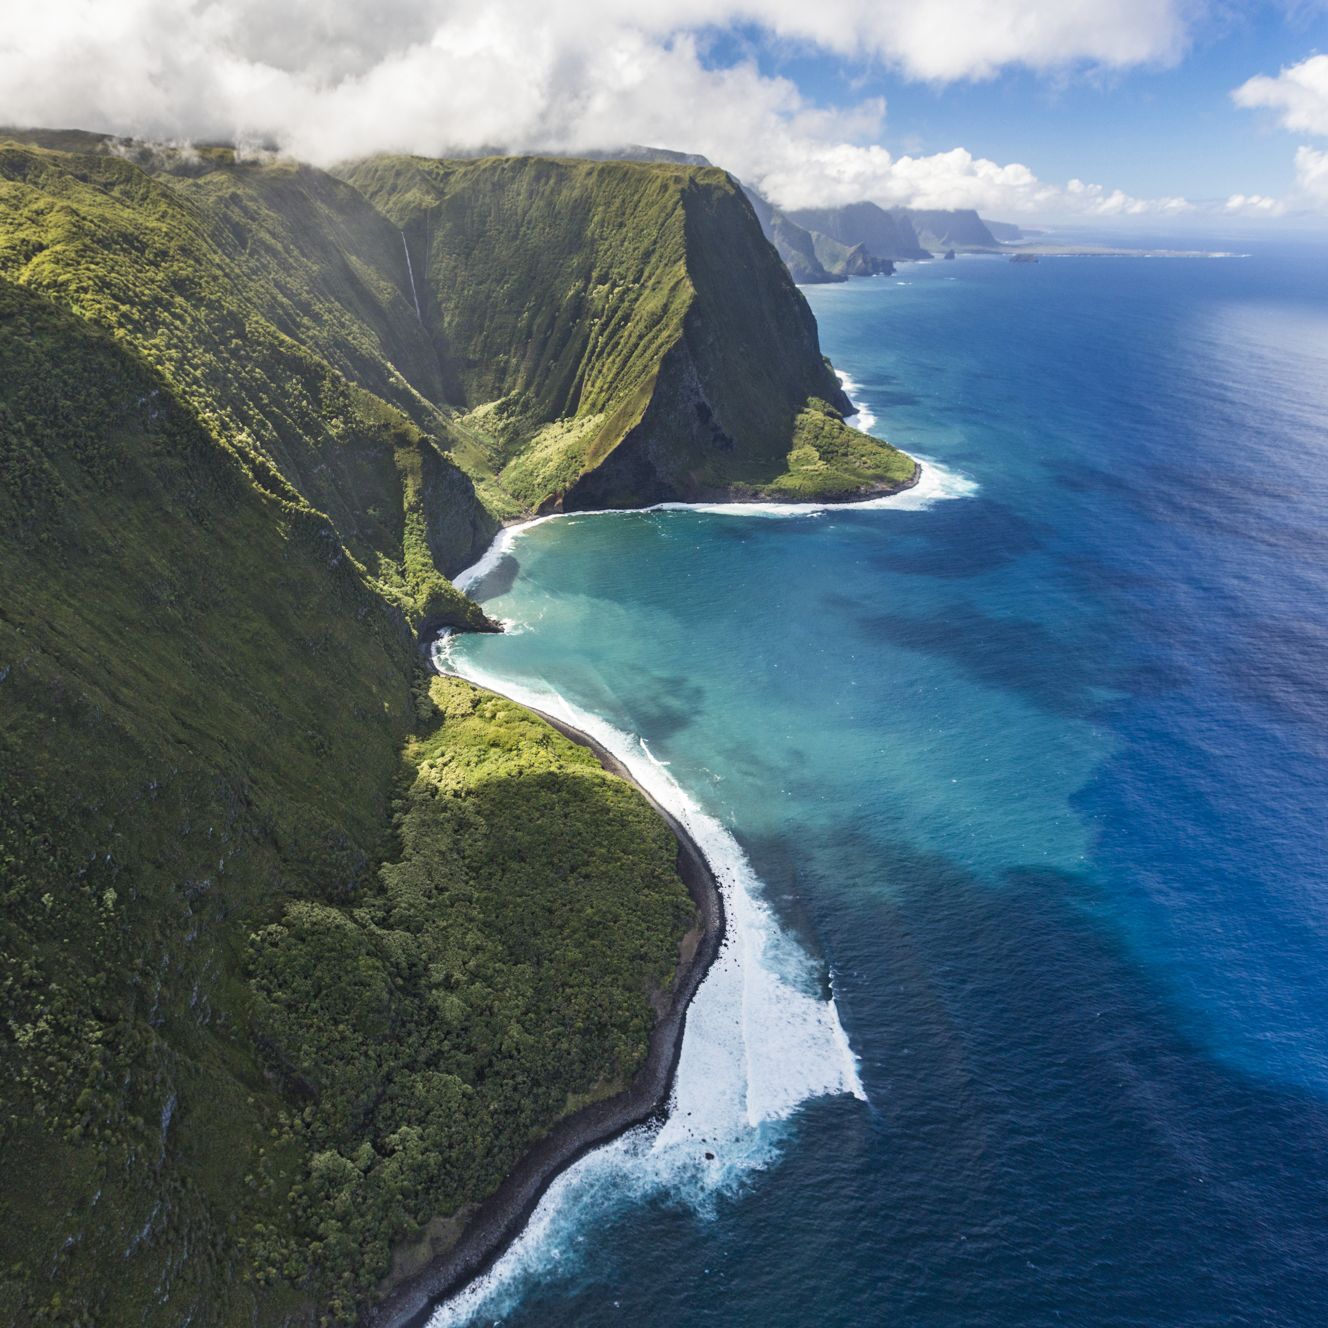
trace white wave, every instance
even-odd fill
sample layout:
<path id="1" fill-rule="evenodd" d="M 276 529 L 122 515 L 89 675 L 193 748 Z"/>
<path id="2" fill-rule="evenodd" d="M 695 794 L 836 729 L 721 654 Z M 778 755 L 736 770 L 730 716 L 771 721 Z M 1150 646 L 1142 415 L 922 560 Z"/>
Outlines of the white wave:
<path id="1" fill-rule="evenodd" d="M 896 493 L 849 503 L 804 502 L 800 503 L 762 502 L 758 503 L 663 504 L 649 510 L 690 510 L 714 514 L 765 518 L 802 517 L 829 513 L 877 510 L 922 510 L 941 500 L 971 496 L 978 488 L 972 480 L 934 462 L 916 456 L 920 467 L 919 481 L 910 488 Z"/>
<path id="2" fill-rule="evenodd" d="M 671 762 L 661 760 L 653 755 L 646 741 L 643 737 L 638 737 L 637 741 L 647 759 L 657 766 L 662 768 L 666 768 L 670 766 Z"/>
<path id="3" fill-rule="evenodd" d="M 725 899 L 726 942 L 690 1004 L 669 1111 L 662 1125 L 637 1129 L 582 1158 L 553 1183 L 520 1236 L 488 1273 L 435 1311 L 430 1328 L 465 1324 L 482 1311 L 489 1316 L 514 1302 L 527 1278 L 556 1267 L 586 1230 L 586 1216 L 662 1194 L 706 1212 L 718 1193 L 731 1192 L 772 1160 L 781 1125 L 805 1100 L 842 1093 L 866 1100 L 857 1065 L 834 1001 L 821 998 L 812 962 L 780 928 L 762 898 L 755 873 L 736 840 L 716 818 L 701 809 L 642 743 L 599 717 L 573 707 L 556 693 L 491 675 L 454 651 L 449 638 L 434 650 L 437 666 L 567 721 L 610 749 L 639 783 L 683 824 L 709 862 Z"/>
<path id="4" fill-rule="evenodd" d="M 482 556 L 474 563 L 463 570 L 452 578 L 454 585 L 463 590 L 473 586 L 497 567 L 519 537 L 528 531 L 548 521 L 559 519 L 564 514 L 556 513 L 547 516 L 537 517 L 505 527 L 498 532 Z"/>
<path id="5" fill-rule="evenodd" d="M 818 971 L 802 948 L 780 928 L 764 899 L 754 869 L 730 832 L 692 799 L 644 741 L 573 705 L 551 689 L 493 675 L 456 650 L 457 638 L 445 633 L 432 647 L 435 666 L 555 716 L 586 733 L 618 758 L 642 787 L 677 818 L 706 857 L 724 898 L 726 933 L 723 947 L 690 1003 L 673 1087 L 664 1122 L 634 1129 L 586 1155 L 554 1179 L 520 1234 L 490 1269 L 433 1312 L 428 1328 L 461 1328 L 482 1316 L 490 1321 L 512 1310 L 530 1281 L 550 1273 L 593 1237 L 594 1223 L 655 1196 L 686 1204 L 705 1215 L 720 1194 L 733 1193 L 774 1159 L 787 1121 L 801 1104 L 817 1097 L 844 1094 L 866 1101 L 858 1066 L 834 999 L 822 997 Z M 919 484 L 899 494 L 840 507 L 916 509 L 974 492 L 973 482 L 934 463 L 924 463 Z M 662 504 L 645 511 L 686 510 L 749 517 L 803 516 L 827 511 L 831 504 Z M 472 586 L 498 565 L 522 535 L 557 514 L 504 529 L 479 561 L 454 578 L 462 588 Z"/>
<path id="6" fill-rule="evenodd" d="M 477 561 L 453 576 L 453 583 L 462 590 L 469 590 L 497 567 L 519 539 L 531 530 L 547 522 L 599 515 L 638 515 L 666 511 L 692 511 L 710 514 L 762 518 L 804 517 L 829 512 L 895 509 L 900 510 L 922 510 L 937 501 L 971 496 L 978 487 L 972 480 L 933 461 L 917 456 L 921 474 L 916 485 L 897 493 L 850 503 L 804 502 L 723 502 L 703 503 L 665 502 L 643 508 L 582 511 L 549 514 L 513 524 L 500 530 L 486 551 Z"/>
<path id="7" fill-rule="evenodd" d="M 856 412 L 845 417 L 845 422 L 864 432 L 870 432 L 877 422 L 877 418 L 871 411 L 861 404 L 861 387 L 847 372 L 837 369 L 836 374 L 844 391 L 859 408 Z"/>

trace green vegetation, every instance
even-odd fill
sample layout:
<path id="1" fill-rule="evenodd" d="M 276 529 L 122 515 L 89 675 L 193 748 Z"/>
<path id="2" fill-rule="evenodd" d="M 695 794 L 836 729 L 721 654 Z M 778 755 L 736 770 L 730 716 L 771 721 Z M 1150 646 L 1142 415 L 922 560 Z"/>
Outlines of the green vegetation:
<path id="1" fill-rule="evenodd" d="M 397 366 L 434 365 L 431 347 L 399 290 L 368 261 L 391 259 L 393 230 L 352 190 L 318 171 L 284 164 L 259 169 L 236 166 L 229 152 L 215 151 L 202 162 L 169 163 L 199 174 L 152 174 L 117 155 L 77 155 L 13 146 L 0 149 L 0 274 L 49 297 L 136 349 L 273 492 L 330 517 L 348 554 L 386 583 L 404 587 L 405 471 L 425 464 L 400 454 L 427 451 L 434 465 L 455 471 L 455 498 L 431 551 L 439 566 L 464 565 L 497 528 L 464 476 L 443 454 L 443 418 L 406 383 Z M 401 602 L 418 619 L 425 604 Z"/>
<path id="2" fill-rule="evenodd" d="M 417 637 L 438 627 L 490 625 L 446 575 L 474 558 L 503 520 L 544 505 L 711 493 L 846 494 L 907 479 L 908 459 L 847 427 L 808 312 L 727 176 L 697 168 L 555 162 L 364 162 L 340 178 L 285 162 L 239 162 L 230 150 L 158 151 L 69 133 L 0 142 L 0 1199 L 0 1325 L 349 1322 L 438 1226 L 487 1194 L 530 1142 L 578 1104 L 620 1089 L 634 1074 L 692 914 L 669 833 L 640 796 L 532 715 L 456 681 L 423 680 Z"/>
<path id="3" fill-rule="evenodd" d="M 261 1073 L 242 958 L 248 932 L 292 898 L 349 899 L 390 851 L 391 802 L 413 716 L 414 648 L 400 618 L 345 558 L 327 519 L 267 491 L 149 365 L 114 338 L 24 289 L 0 281 L 0 791 L 0 1037 L 0 1207 L 0 1322 L 72 1324 L 238 1322 L 258 1303 L 241 1243 L 259 1222 L 278 1223 L 300 1157 L 272 1146 L 286 1099 Z M 261 1302 L 269 1320 L 298 1299 L 290 1287 Z"/>
<path id="4" fill-rule="evenodd" d="M 0 281 L 0 524 L 7 534 L 0 569 L 0 842 L 4 903 L 0 956 L 6 1047 L 0 1062 L 5 1222 L 0 1270 L 0 1323 L 276 1321 L 306 1301 L 348 1320 L 390 1268 L 392 1244 L 490 1191 L 530 1141 L 577 1101 L 625 1085 L 645 1053 L 653 990 L 668 985 L 692 908 L 676 872 L 673 837 L 637 793 L 531 714 L 452 679 L 420 684 L 413 642 L 387 597 L 343 555 L 326 518 L 267 492 L 141 358 L 46 300 Z"/>
<path id="5" fill-rule="evenodd" d="M 869 484 L 884 482 L 901 486 L 910 482 L 916 474 L 915 462 L 904 454 L 893 450 L 884 460 L 867 435 L 840 427 L 838 418 L 828 406 L 813 399 L 797 417 L 794 445 L 788 456 L 787 471 L 764 489 L 765 495 L 797 501 L 856 494 Z"/>
<path id="6" fill-rule="evenodd" d="M 650 994 L 672 982 L 679 937 L 694 911 L 676 872 L 677 842 L 636 791 L 603 770 L 595 757 L 519 707 L 456 680 L 434 679 L 423 697 L 423 735 L 405 750 L 414 779 L 396 811 L 401 853 L 351 907 L 301 900 L 250 939 L 259 1035 L 278 1074 L 309 1105 L 286 1120 L 305 1149 L 305 1174 L 290 1194 L 295 1230 L 256 1242 L 257 1261 L 299 1278 L 322 1271 L 334 1313 L 353 1310 L 358 1292 L 388 1271 L 392 1245 L 419 1232 L 428 1221 L 494 1189 L 529 1144 L 575 1103 L 623 1090 L 641 1064 L 653 1016 Z"/>
<path id="7" fill-rule="evenodd" d="M 838 473 L 817 493 L 812 474 L 803 471 L 796 481 L 809 496 L 852 496 L 897 484 L 902 454 L 842 423 L 849 404 L 820 352 L 814 320 L 737 184 L 720 170 L 679 165 L 522 158 L 445 162 L 380 156 L 345 169 L 344 176 L 404 233 L 428 284 L 425 320 L 433 329 L 452 401 L 470 408 L 464 425 L 488 440 L 486 456 L 502 487 L 529 508 L 635 506 L 654 501 L 783 493 L 800 416 L 816 400 L 821 432 L 840 431 L 857 459 L 857 486 L 846 490 Z"/>

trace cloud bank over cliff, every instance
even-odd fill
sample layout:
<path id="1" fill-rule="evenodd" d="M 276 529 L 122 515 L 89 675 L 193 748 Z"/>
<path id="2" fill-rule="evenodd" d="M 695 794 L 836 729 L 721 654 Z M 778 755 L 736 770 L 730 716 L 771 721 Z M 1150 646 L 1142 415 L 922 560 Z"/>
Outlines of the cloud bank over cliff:
<path id="1" fill-rule="evenodd" d="M 1102 184 L 1043 182 L 1026 165 L 985 160 L 961 148 L 930 155 L 896 156 L 881 146 L 887 108 L 880 97 L 828 108 L 809 100 L 792 80 L 762 70 L 753 58 L 714 59 L 716 33 L 746 27 L 770 41 L 877 63 L 908 78 L 942 82 L 986 78 L 1014 66 L 1059 76 L 1173 64 L 1185 52 L 1195 5 L 1186 0 L 819 0 L 640 0 L 377 0 L 290 0 L 51 0 L 10 15 L 0 53 L 0 122 L 95 129 L 142 137 L 264 144 L 320 164 L 384 149 L 436 154 L 481 148 L 578 150 L 644 141 L 703 153 L 789 206 L 859 200 L 930 207 L 975 206 L 991 214 L 1105 217 L 1184 211 L 1181 198 L 1138 199 Z"/>

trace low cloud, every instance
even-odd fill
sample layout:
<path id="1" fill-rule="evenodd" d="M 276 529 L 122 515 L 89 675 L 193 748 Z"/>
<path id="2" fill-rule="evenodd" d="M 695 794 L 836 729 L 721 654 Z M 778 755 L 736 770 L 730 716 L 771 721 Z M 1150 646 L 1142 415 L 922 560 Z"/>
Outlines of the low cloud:
<path id="1" fill-rule="evenodd" d="M 1039 179 L 1029 167 L 1020 163 L 1001 163 L 974 156 L 963 147 L 932 155 L 894 157 L 882 147 L 843 143 L 825 144 L 794 140 L 787 143 L 788 161 L 756 170 L 750 175 L 772 199 L 787 207 L 842 203 L 868 199 L 882 204 L 944 209 L 975 208 L 987 217 L 1052 217 L 1094 219 L 1148 215 L 1175 215 L 1192 209 L 1187 199 L 1173 197 L 1145 199 L 1074 178 L 1062 187 Z"/>
<path id="2" fill-rule="evenodd" d="M 1184 199 L 1146 200 L 1076 180 L 1063 187 L 1040 181 L 1026 165 L 978 159 L 962 148 L 929 156 L 894 156 L 881 146 L 887 108 L 880 98 L 830 110 L 807 102 L 794 83 L 742 61 L 717 66 L 709 57 L 713 32 L 736 23 L 754 25 L 778 39 L 884 64 L 910 77 L 939 81 L 985 78 L 1010 65 L 1042 70 L 1110 69 L 1175 61 L 1187 45 L 1187 0 L 821 0 L 637 0 L 374 0 L 293 0 L 49 0 L 9 15 L 0 49 L 0 123 L 85 128 L 156 139 L 266 144 L 319 164 L 387 149 L 436 155 L 485 147 L 576 151 L 637 141 L 699 151 L 789 205 L 871 199 L 887 204 L 979 207 L 990 214 L 1113 217 L 1181 210 Z"/>
<path id="3" fill-rule="evenodd" d="M 1266 195 L 1237 193 L 1229 196 L 1223 207 L 1224 212 L 1232 216 L 1274 217 L 1282 215 L 1286 210 L 1285 203 L 1280 199 Z"/>

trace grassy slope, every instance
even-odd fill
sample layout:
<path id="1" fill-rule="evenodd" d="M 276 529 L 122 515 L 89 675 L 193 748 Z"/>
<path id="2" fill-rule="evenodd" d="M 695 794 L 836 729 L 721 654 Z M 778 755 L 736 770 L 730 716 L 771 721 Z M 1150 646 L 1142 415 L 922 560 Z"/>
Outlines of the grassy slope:
<path id="1" fill-rule="evenodd" d="M 592 756 L 519 707 L 454 680 L 434 679 L 422 703 L 422 734 L 405 752 L 414 779 L 398 806 L 400 853 L 352 910 L 302 902 L 253 937 L 252 954 L 259 997 L 259 1026 L 275 1060 L 308 1097 L 294 1128 L 313 1152 L 308 1175 L 291 1196 L 299 1231 L 313 1235 L 312 1260 L 333 1269 L 331 1308 L 351 1307 L 388 1268 L 392 1246 L 416 1236 L 430 1220 L 490 1192 L 553 1119 L 588 1100 L 623 1090 L 642 1062 L 653 1015 L 650 994 L 672 982 L 679 939 L 694 913 L 676 872 L 677 844 L 646 802 Z M 278 1264 L 307 1256 L 299 1240 L 272 1244 Z"/>
<path id="2" fill-rule="evenodd" d="M 252 1294 L 241 1278 L 247 1262 L 236 1242 L 277 1205 L 294 1161 L 266 1145 L 280 1105 L 255 1056 L 240 958 L 251 922 L 276 913 L 284 896 L 349 897 L 383 854 L 399 749 L 412 721 L 412 645 L 402 623 L 344 559 L 326 520 L 255 487 L 241 462 L 137 355 L 44 299 L 0 282 L 0 527 L 4 532 L 0 572 L 0 837 L 3 841 L 3 1169 L 3 1322 L 177 1322 L 202 1303 L 214 1306 L 200 1321 L 240 1321 Z"/>
<path id="3" fill-rule="evenodd" d="M 395 366 L 401 360 L 427 383 L 433 353 L 400 294 L 370 261 L 391 256 L 390 229 L 351 191 L 323 174 L 294 167 L 235 168 L 227 152 L 199 166 L 195 177 L 158 176 L 114 155 L 58 153 L 16 145 L 0 149 L 0 274 L 56 300 L 145 354 L 175 391 L 241 454 L 264 485 L 330 516 L 345 549 L 382 582 L 413 617 L 425 607 L 404 593 L 420 582 L 405 569 L 409 472 L 420 470 L 424 451 L 447 466 L 427 429 L 432 413 Z M 456 622 L 476 622 L 478 613 L 445 585 L 439 565 L 460 565 L 486 542 L 496 524 L 472 493 L 458 493 L 447 531 L 441 531 L 428 599 L 450 598 Z"/>
<path id="4" fill-rule="evenodd" d="M 667 982 L 691 912 L 668 833 L 639 796 L 534 717 L 456 682 L 434 681 L 432 698 L 412 694 L 416 659 L 403 620 L 341 554 L 327 520 L 254 487 L 240 462 L 136 355 L 40 297 L 0 281 L 0 525 L 6 532 L 0 568 L 0 842 L 5 870 L 1 976 L 7 1043 L 0 1067 L 3 1120 L 2 1322 L 195 1323 L 276 1322 L 306 1297 L 348 1315 L 389 1268 L 389 1244 L 490 1190 L 529 1140 L 577 1098 L 626 1082 L 645 1050 L 651 987 Z"/>

